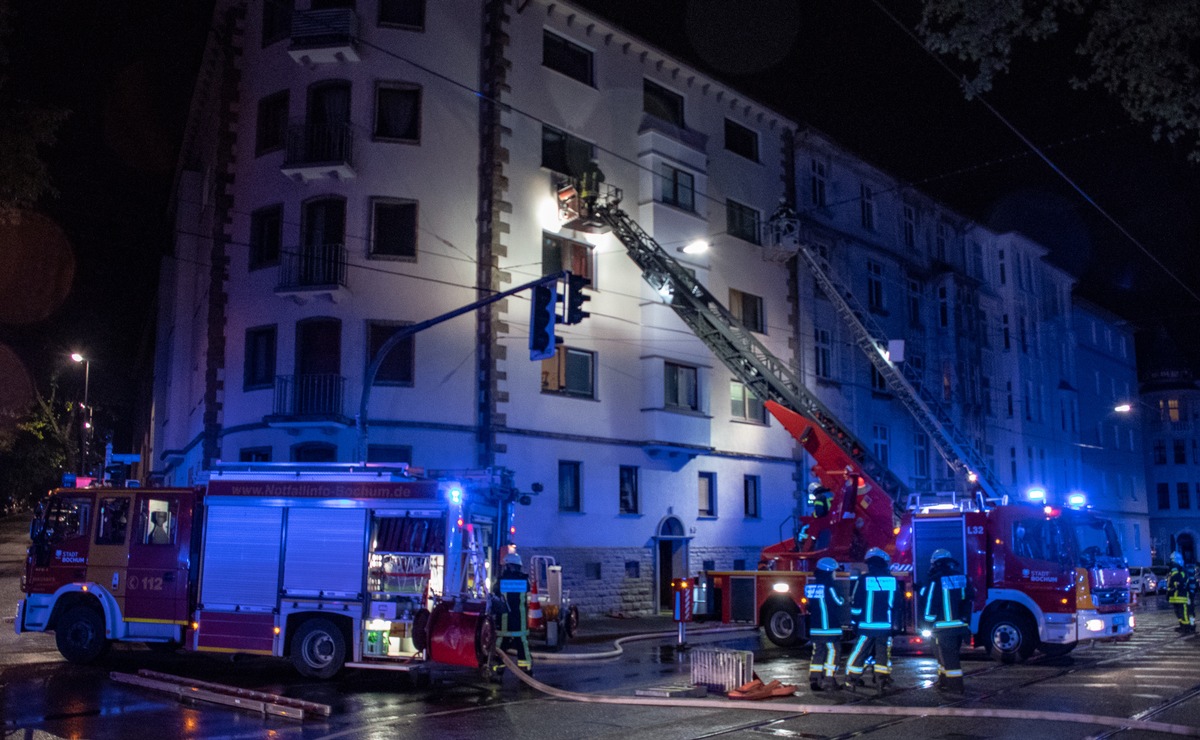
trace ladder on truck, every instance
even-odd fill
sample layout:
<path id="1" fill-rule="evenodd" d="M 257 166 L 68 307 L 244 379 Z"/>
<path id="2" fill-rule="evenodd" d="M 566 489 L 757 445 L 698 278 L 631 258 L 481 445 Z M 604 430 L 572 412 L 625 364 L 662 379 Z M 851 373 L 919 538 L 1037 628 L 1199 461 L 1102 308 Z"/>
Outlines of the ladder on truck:
<path id="1" fill-rule="evenodd" d="M 850 292 L 841 289 L 829 276 L 820 258 L 811 247 L 800 239 L 799 219 L 789 209 L 782 209 L 773 215 L 768 225 L 769 246 L 785 254 L 796 254 L 808 268 L 840 317 L 853 332 L 855 341 L 901 403 L 907 408 L 923 431 L 928 435 L 947 464 L 969 482 L 974 475 L 974 483 L 982 489 L 987 499 L 1001 500 L 1006 493 L 994 472 L 964 434 L 955 425 L 947 410 L 927 388 L 918 370 L 905 363 L 893 363 L 888 354 L 889 342 L 882 330 Z"/>
<path id="2" fill-rule="evenodd" d="M 902 515 L 909 495 L 908 487 L 872 454 L 869 447 L 862 442 L 805 387 L 798 375 L 747 330 L 716 297 L 619 207 L 622 192 L 617 188 L 603 184 L 584 197 L 578 195 L 579 183 L 572 183 L 559 190 L 560 208 L 566 218 L 565 227 L 585 231 L 610 230 L 626 249 L 628 256 L 640 267 L 644 279 L 738 379 L 764 401 L 773 401 L 799 414 L 826 433 L 848 458 L 853 459 L 860 474 L 889 496 L 896 515 Z"/>

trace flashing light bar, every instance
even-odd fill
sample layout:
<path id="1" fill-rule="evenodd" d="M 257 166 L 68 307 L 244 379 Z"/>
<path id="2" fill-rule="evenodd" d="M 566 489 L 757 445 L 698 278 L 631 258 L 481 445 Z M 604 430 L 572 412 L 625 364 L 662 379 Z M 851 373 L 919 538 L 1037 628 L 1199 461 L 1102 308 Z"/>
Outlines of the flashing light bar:
<path id="1" fill-rule="evenodd" d="M 1041 488 L 1032 488 L 1027 491 L 1027 498 L 1033 502 L 1045 502 L 1046 498 L 1046 491 Z"/>
<path id="2" fill-rule="evenodd" d="M 1084 506 L 1087 500 L 1086 495 L 1080 492 L 1073 492 L 1068 497 L 1068 504 L 1074 508 L 1080 508 Z"/>

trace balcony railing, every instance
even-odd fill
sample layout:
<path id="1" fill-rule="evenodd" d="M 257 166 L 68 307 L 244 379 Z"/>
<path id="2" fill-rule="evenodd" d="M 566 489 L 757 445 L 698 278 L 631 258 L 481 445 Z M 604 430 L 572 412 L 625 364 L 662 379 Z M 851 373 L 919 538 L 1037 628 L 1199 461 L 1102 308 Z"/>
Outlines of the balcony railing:
<path id="1" fill-rule="evenodd" d="M 353 157 L 353 132 L 349 123 L 329 124 L 298 123 L 288 126 L 285 158 L 282 168 L 283 174 L 305 180 L 309 180 L 333 175 L 341 180 L 355 177 Z"/>
<path id="2" fill-rule="evenodd" d="M 294 420 L 300 422 L 307 420 L 322 420 L 345 423 L 344 406 L 345 376 L 328 373 L 289 375 L 276 376 L 273 413 L 276 421 Z"/>
<path id="3" fill-rule="evenodd" d="M 331 292 L 346 287 L 346 250 L 342 244 L 321 244 L 295 247 L 285 253 L 281 257 L 279 277 L 276 293 L 289 294 L 312 292 Z"/>
<path id="4" fill-rule="evenodd" d="M 291 45 L 288 53 L 298 62 L 304 64 L 335 63 L 345 61 L 358 61 L 356 42 L 358 31 L 358 16 L 352 8 L 335 8 L 322 10 L 299 11 L 292 14 L 291 25 Z"/>

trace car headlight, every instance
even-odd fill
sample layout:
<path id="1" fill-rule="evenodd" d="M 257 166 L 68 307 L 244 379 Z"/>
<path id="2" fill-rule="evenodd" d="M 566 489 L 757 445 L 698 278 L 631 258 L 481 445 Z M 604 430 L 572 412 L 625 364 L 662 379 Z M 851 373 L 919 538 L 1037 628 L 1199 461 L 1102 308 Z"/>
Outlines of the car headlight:
<path id="1" fill-rule="evenodd" d="M 1085 622 L 1085 629 L 1091 632 L 1099 632 L 1104 630 L 1104 621 L 1101 619 L 1090 619 Z"/>

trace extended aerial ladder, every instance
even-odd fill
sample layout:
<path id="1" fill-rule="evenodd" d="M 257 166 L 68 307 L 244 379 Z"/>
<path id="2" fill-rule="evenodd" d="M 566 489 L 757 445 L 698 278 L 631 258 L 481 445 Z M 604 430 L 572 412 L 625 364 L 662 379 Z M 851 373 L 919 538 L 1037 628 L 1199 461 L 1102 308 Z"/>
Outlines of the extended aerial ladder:
<path id="1" fill-rule="evenodd" d="M 840 317 L 851 330 L 857 344 L 897 398 L 910 412 L 924 433 L 928 435 L 945 461 L 968 486 L 978 486 L 985 495 L 985 502 L 1003 500 L 1004 489 L 989 465 L 954 423 L 946 409 L 928 389 L 924 383 L 919 370 L 907 363 L 894 363 L 889 356 L 889 342 L 883 331 L 851 293 L 842 289 L 830 278 L 818 255 L 801 238 L 799 219 L 788 209 L 781 209 L 772 217 L 768 230 L 771 247 L 796 254 L 808 268 Z"/>
<path id="2" fill-rule="evenodd" d="M 844 543 L 848 550 L 839 554 L 848 559 L 861 558 L 867 542 L 888 541 L 910 491 L 848 428 L 806 388 L 798 375 L 784 362 L 777 358 L 701 283 L 620 208 L 621 190 L 612 186 L 574 182 L 559 189 L 559 205 L 567 228 L 593 232 L 610 230 L 641 270 L 644 278 L 741 383 L 749 388 L 816 461 L 815 471 L 822 483 L 835 493 L 834 505 L 828 542 Z M 786 541 L 781 547 L 799 550 L 800 541 Z"/>

